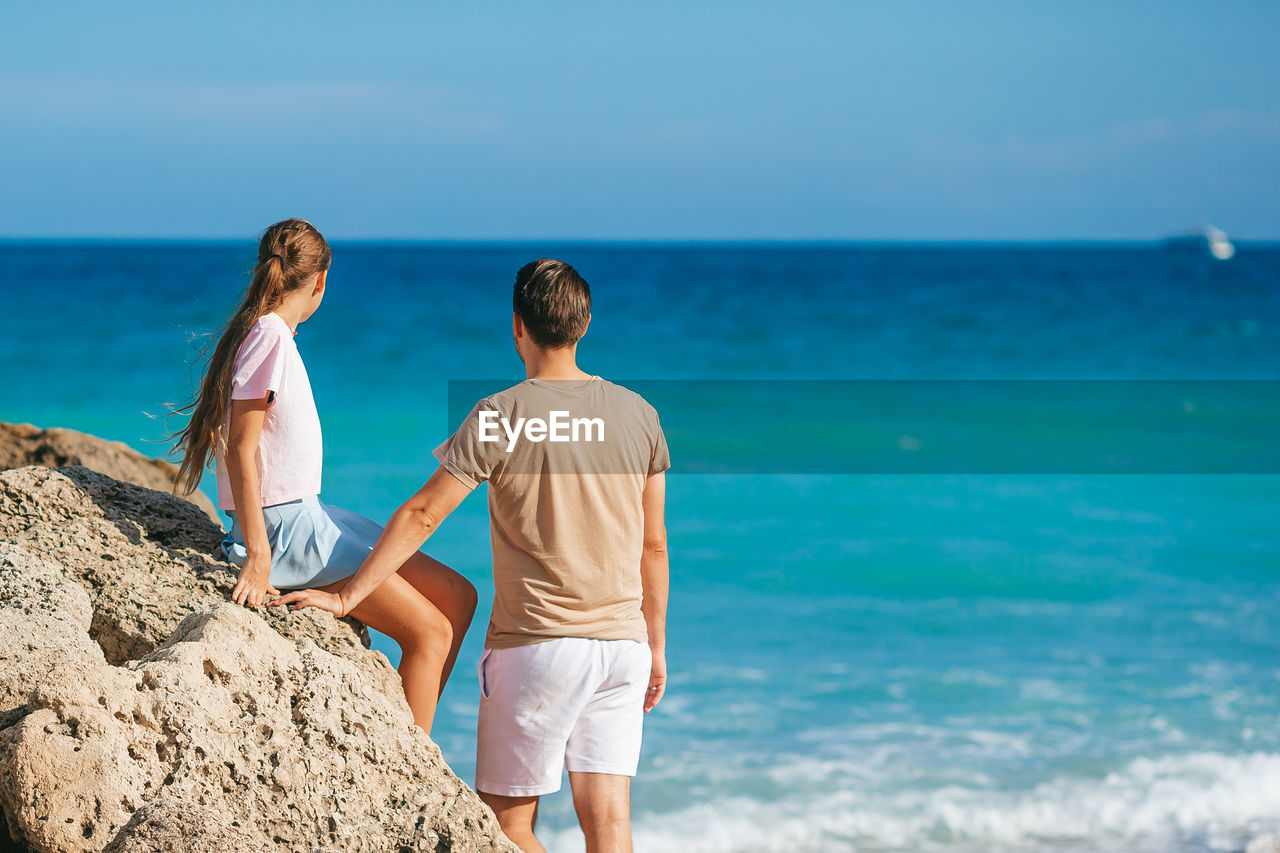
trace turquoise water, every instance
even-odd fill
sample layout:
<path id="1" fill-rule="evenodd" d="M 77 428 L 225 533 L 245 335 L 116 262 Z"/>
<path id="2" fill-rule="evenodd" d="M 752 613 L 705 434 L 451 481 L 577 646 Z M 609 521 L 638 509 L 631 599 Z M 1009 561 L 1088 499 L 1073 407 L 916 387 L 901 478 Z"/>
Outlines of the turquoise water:
<path id="1" fill-rule="evenodd" d="M 521 379 L 510 337 L 509 284 L 518 265 L 538 255 L 564 256 L 592 282 L 596 316 L 580 351 L 584 368 L 620 381 L 649 382 L 674 400 L 662 414 L 673 433 L 668 515 L 672 568 L 670 694 L 647 722 L 645 753 L 633 793 L 638 849 L 694 851 L 886 850 L 1237 850 L 1280 830 L 1280 541 L 1274 432 L 1280 364 L 1280 248 L 1247 245 L 1227 264 L 1147 246 L 430 246 L 336 245 L 328 299 L 298 336 L 325 427 L 325 499 L 382 520 L 433 471 L 430 450 L 450 432 L 449 381 Z M 80 428 L 159 454 L 164 425 L 148 416 L 191 390 L 191 336 L 215 327 L 243 287 L 251 245 L 0 245 L 1 419 Z M 791 379 L 834 393 L 831 380 L 1024 380 L 1035 393 L 1013 407 L 980 395 L 943 411 L 896 381 L 883 384 L 897 411 L 917 404 L 908 434 L 856 400 L 836 423 L 796 418 Z M 473 767 L 476 663 L 484 630 L 476 624 L 446 693 L 435 733 L 449 761 L 467 779 Z M 484 497 L 471 496 L 426 548 L 491 592 Z M 1055 386 L 1031 380 L 1165 380 L 1170 398 L 1087 391 L 1034 420 L 1030 413 Z M 1067 452 L 1073 439 L 1112 441 L 1117 430 L 1160 474 L 1118 474 Z M 567 794 L 546 800 L 541 824 L 553 849 L 581 850 Z M 672 380 L 778 380 L 734 385 L 723 397 Z M 682 450 L 690 466 L 722 461 L 731 475 L 681 472 Z M 1031 455 L 1003 454 L 1002 436 L 1020 434 Z M 962 431 L 980 440 L 974 445 L 946 445 Z M 941 443 L 949 449 L 936 466 L 926 454 Z M 1217 475 L 1191 475 L 1206 458 Z M 853 441 L 873 448 L 855 459 Z"/>

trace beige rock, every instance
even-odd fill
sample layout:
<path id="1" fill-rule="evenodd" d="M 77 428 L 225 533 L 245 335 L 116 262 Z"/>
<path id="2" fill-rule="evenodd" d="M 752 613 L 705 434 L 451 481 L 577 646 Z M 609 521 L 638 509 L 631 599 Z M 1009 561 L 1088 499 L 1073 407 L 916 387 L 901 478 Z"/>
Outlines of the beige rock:
<path id="1" fill-rule="evenodd" d="M 321 612 L 267 610 L 260 615 L 226 602 L 235 570 L 212 555 L 221 533 L 195 506 L 165 494 L 118 481 L 82 467 L 55 469 L 29 467 L 0 474 L 0 851 L 154 853 L 162 850 L 315 851 L 318 844 L 344 851 L 513 850 L 488 809 L 447 767 L 434 743 L 413 723 L 396 675 L 383 656 L 364 647 L 359 624 L 345 624 Z"/>
<path id="2" fill-rule="evenodd" d="M 0 542 L 0 728 L 7 726 L 24 713 L 29 695 L 53 669 L 70 664 L 100 665 L 105 663 L 102 650 L 89 636 L 92 609 L 89 596 L 81 586 L 56 567 L 11 544 Z"/>
<path id="3" fill-rule="evenodd" d="M 13 837 L 10 833 L 7 821 L 2 809 L 0 812 L 0 853 L 27 853 L 30 849 L 19 839 Z"/>
<path id="4" fill-rule="evenodd" d="M 43 429 L 27 424 L 0 423 L 0 470 L 36 465 L 50 467 L 82 465 L 114 478 L 161 491 L 171 492 L 178 473 L 178 466 L 161 459 L 149 458 L 120 442 L 110 441 L 72 430 L 59 428 Z M 217 511 L 207 496 L 198 491 L 188 497 L 216 523 L 220 523 Z"/>
<path id="5" fill-rule="evenodd" d="M 0 472 L 0 539 L 56 565 L 84 589 L 92 603 L 91 632 L 109 664 L 118 664 L 143 657 L 162 643 L 188 614 L 227 600 L 236 576 L 236 568 L 215 555 L 222 533 L 197 507 L 169 494 L 122 482 L 83 467 L 55 468 L 30 467 Z M 354 662 L 369 675 L 371 684 L 407 711 L 399 678 L 383 654 L 368 649 L 368 634 L 355 619 L 340 621 L 318 610 L 289 611 L 282 608 L 260 608 L 260 614 L 276 630 L 288 638 L 310 638 L 329 651 Z"/>
<path id="6" fill-rule="evenodd" d="M 188 802 L 164 800 L 147 804 L 139 809 L 105 849 L 105 853 L 220 853 L 275 853 L 275 848 L 265 840 L 250 838 L 240 827 L 233 827 L 225 816 L 214 808 Z"/>
<path id="7" fill-rule="evenodd" d="M 366 670 L 322 650 L 311 639 L 287 640 L 243 607 L 225 604 L 186 617 L 169 641 L 146 658 L 120 667 L 70 662 L 54 671 L 30 697 L 28 715 L 0 734 L 0 805 L 29 845 L 40 853 L 102 851 L 145 805 L 163 800 L 206 805 L 238 825 L 250 839 L 267 839 L 279 852 L 325 845 L 344 851 L 513 851 L 490 812 L 448 768 L 432 740 L 411 722 L 404 708 L 376 691 Z"/>

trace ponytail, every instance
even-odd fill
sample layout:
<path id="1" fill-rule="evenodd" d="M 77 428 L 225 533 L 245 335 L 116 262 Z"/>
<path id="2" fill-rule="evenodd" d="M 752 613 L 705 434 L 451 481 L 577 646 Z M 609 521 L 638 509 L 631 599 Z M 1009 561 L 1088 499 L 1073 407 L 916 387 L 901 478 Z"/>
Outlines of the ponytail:
<path id="1" fill-rule="evenodd" d="M 186 426 L 170 437 L 174 440 L 173 454 L 181 451 L 183 455 L 174 489 L 176 494 L 188 495 L 196 490 L 211 459 L 219 451 L 225 451 L 224 429 L 229 415 L 231 382 L 239 349 L 260 317 L 280 306 L 288 294 L 308 283 L 315 274 L 328 269 L 332 255 L 327 243 L 311 223 L 298 219 L 288 219 L 271 226 L 263 233 L 258 250 L 258 259 L 247 291 L 239 307 L 217 332 L 218 339 L 197 393 L 188 403 L 172 410 L 177 413 L 191 413 Z"/>

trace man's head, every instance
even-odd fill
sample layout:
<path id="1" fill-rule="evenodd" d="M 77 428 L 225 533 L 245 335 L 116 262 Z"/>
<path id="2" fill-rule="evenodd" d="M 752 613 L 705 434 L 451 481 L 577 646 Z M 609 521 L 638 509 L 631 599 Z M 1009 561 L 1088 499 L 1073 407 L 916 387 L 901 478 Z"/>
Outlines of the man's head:
<path id="1" fill-rule="evenodd" d="M 518 343 L 521 326 L 533 344 L 546 351 L 572 347 L 585 333 L 591 317 L 591 300 L 589 284 L 568 264 L 557 260 L 543 258 L 525 265 L 518 271 L 513 292 L 513 308 L 517 319 L 516 328 Z"/>

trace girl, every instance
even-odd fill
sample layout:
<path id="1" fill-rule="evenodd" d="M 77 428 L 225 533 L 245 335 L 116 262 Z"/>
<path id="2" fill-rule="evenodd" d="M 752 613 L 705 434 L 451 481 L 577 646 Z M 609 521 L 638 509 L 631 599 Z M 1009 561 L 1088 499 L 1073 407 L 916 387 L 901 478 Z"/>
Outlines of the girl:
<path id="1" fill-rule="evenodd" d="M 196 397 L 179 411 L 192 413 L 187 426 L 176 435 L 175 451 L 184 451 L 177 484 L 184 495 L 194 492 L 212 456 L 217 474 L 219 508 L 228 511 L 234 524 L 221 545 L 227 558 L 242 568 L 232 595 L 234 602 L 256 607 L 282 588 L 317 588 L 338 593 L 366 558 L 382 529 L 361 515 L 320 503 L 321 429 L 307 374 L 294 340 L 295 329 L 315 312 L 324 297 L 332 252 L 313 224 L 290 218 L 269 227 L 262 235 L 251 283 L 241 305 L 224 326 Z M 402 651 L 399 673 L 416 723 L 429 733 L 439 696 L 448 678 L 476 606 L 476 590 L 463 576 L 418 551 L 349 614 L 395 640 Z"/>

